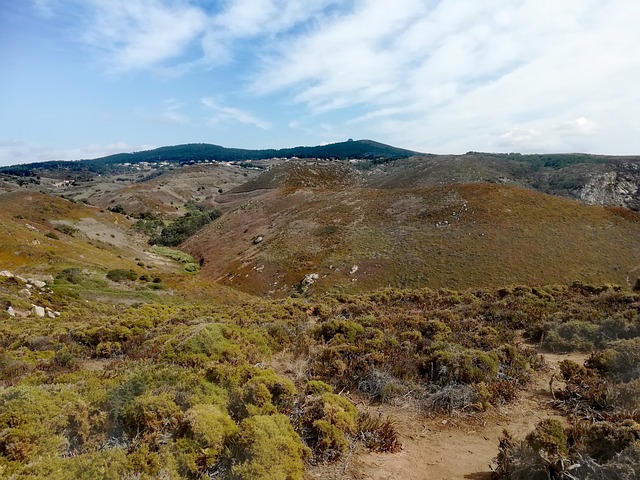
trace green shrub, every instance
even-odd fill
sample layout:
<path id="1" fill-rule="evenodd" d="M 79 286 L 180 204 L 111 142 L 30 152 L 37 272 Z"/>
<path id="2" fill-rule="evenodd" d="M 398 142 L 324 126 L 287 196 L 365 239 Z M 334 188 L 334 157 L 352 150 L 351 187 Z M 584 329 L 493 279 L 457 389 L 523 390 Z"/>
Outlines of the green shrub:
<path id="1" fill-rule="evenodd" d="M 237 438 L 237 445 L 239 449 L 239 463 L 231 468 L 232 478 L 240 480 L 302 480 L 304 476 L 304 459 L 309 455 L 309 451 L 304 445 L 292 427 L 287 416 L 280 414 L 274 415 L 260 415 L 244 419 L 240 425 L 240 433 Z"/>
<path id="2" fill-rule="evenodd" d="M 551 325 L 544 338 L 543 346 L 552 351 L 590 351 L 600 344 L 602 340 L 600 328 L 597 324 L 591 322 L 575 320 L 564 323 L 559 323 Z"/>
<path id="3" fill-rule="evenodd" d="M 66 441 L 62 434 L 66 422 L 65 409 L 66 400 L 61 394 L 53 394 L 45 389 L 38 387 L 15 387 L 0 393 L 0 454 L 7 459 L 22 462 L 43 454 L 60 454 L 66 445 Z"/>
<path id="4" fill-rule="evenodd" d="M 75 234 L 79 232 L 79 229 L 70 225 L 64 224 L 59 224 L 55 226 L 56 230 L 62 233 L 73 237 Z"/>
<path id="5" fill-rule="evenodd" d="M 311 395 L 320 395 L 324 393 L 333 393 L 333 386 L 329 385 L 324 382 L 316 380 L 312 380 L 307 383 L 307 393 Z"/>
<path id="6" fill-rule="evenodd" d="M 347 398 L 331 393 L 324 394 L 307 398 L 303 416 L 300 420 L 298 428 L 305 433 L 305 441 L 311 447 L 316 458 L 323 461 L 332 461 L 338 458 L 346 452 L 350 443 L 349 438 L 356 434 L 358 423 L 358 414 L 356 408 Z"/>
<path id="7" fill-rule="evenodd" d="M 155 244 L 163 246 L 176 246 L 195 234 L 201 229 L 212 221 L 218 218 L 222 214 L 219 211 L 203 212 L 196 210 L 192 210 L 162 229 L 161 233 L 150 240 L 150 244 Z"/>
<path id="8" fill-rule="evenodd" d="M 155 394 L 155 393 L 148 392 L 134 398 L 124 409 L 124 418 L 130 431 L 135 434 L 139 432 L 144 433 L 150 433 L 171 432 L 179 425 L 182 420 L 183 413 L 174 401 L 172 396 L 166 393 Z"/>
<path id="9" fill-rule="evenodd" d="M 56 282 L 66 282 L 74 284 L 80 284 L 85 280 L 84 275 L 82 269 L 78 268 L 68 268 L 63 270 L 55 278 Z"/>
<path id="10" fill-rule="evenodd" d="M 194 442 L 193 448 L 189 448 L 189 442 L 182 442 L 182 446 L 192 451 L 192 460 L 188 469 L 193 473 L 201 472 L 217 462 L 224 447 L 234 435 L 238 434 L 238 427 L 224 411 L 218 405 L 204 404 L 198 404 L 186 411 L 184 418 L 184 423 L 187 429 L 187 435 Z"/>
<path id="11" fill-rule="evenodd" d="M 52 232 L 46 232 L 44 235 L 44 236 L 55 240 L 59 240 L 59 236 L 56 234 Z"/>
<path id="12" fill-rule="evenodd" d="M 106 274 L 106 278 L 112 281 L 117 282 L 130 281 L 134 281 L 138 279 L 138 275 L 135 271 L 131 270 L 121 269 L 113 269 Z"/>
<path id="13" fill-rule="evenodd" d="M 529 433 L 526 438 L 527 441 L 532 448 L 537 451 L 542 451 L 546 456 L 551 458 L 567 454 L 567 434 L 561 422 L 556 419 L 545 419 L 537 424 L 533 432 Z"/>
<path id="14" fill-rule="evenodd" d="M 314 330 L 314 336 L 327 342 L 331 341 L 334 337 L 339 336 L 335 341 L 335 343 L 341 343 L 345 342 L 350 343 L 354 343 L 360 334 L 361 336 L 364 331 L 364 327 L 358 323 L 346 320 L 333 319 L 320 325 Z"/>

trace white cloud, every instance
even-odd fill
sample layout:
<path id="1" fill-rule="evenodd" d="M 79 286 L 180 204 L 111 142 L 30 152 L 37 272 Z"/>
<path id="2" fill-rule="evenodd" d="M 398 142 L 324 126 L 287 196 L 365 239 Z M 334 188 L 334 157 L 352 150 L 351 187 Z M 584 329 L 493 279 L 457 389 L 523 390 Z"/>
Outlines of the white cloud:
<path id="1" fill-rule="evenodd" d="M 251 125 L 264 130 L 269 130 L 272 126 L 267 122 L 260 119 L 248 112 L 237 108 L 220 106 L 213 98 L 202 98 L 201 103 L 214 113 L 209 117 L 208 121 L 210 125 L 216 125 L 220 123 L 239 123 Z"/>
<path id="2" fill-rule="evenodd" d="M 103 58 L 110 70 L 116 73 L 139 70 L 151 70 L 162 76 L 180 76 L 198 67 L 205 68 L 226 63 L 233 59 L 237 42 L 260 37 L 272 37 L 305 23 L 330 5 L 343 3 L 339 0 L 227 0 L 214 3 L 194 0 L 33 0 L 37 11 L 44 16 L 51 16 L 54 9 L 62 16 L 69 3 L 74 4 L 85 16 L 80 40 L 103 54 Z"/>
<path id="3" fill-rule="evenodd" d="M 288 102 L 305 111 L 304 131 L 315 130 L 321 139 L 323 128 L 312 124 L 327 122 L 328 116 L 340 111 L 340 119 L 329 119 L 337 132 L 348 125 L 370 137 L 418 150 L 440 152 L 518 148 L 525 150 L 587 150 L 612 153 L 640 151 L 640 123 L 635 118 L 640 106 L 637 80 L 640 76 L 640 3 L 636 0 L 394 0 L 223 0 L 212 2 L 199 0 L 33 0 L 45 13 L 73 1 L 87 13 L 83 40 L 105 55 L 114 72 L 147 69 L 164 76 L 182 76 L 197 68 L 236 64 L 251 79 L 248 93 Z M 237 122 L 268 129 L 270 125 L 256 115 L 205 99 L 201 102 L 212 111 L 210 123 Z M 157 121 L 179 123 L 189 120 L 180 111 L 168 109 L 155 116 Z M 244 89 L 245 82 L 237 82 L 238 89 Z M 289 127 L 301 129 L 294 121 Z"/>
<path id="4" fill-rule="evenodd" d="M 82 40 L 98 50 L 106 53 L 108 63 L 111 69 L 117 72 L 152 68 L 168 60 L 182 57 L 187 47 L 204 32 L 208 16 L 199 8 L 190 6 L 183 2 L 168 2 L 153 0 L 111 0 L 107 2 L 99 0 L 91 0 L 85 7 L 90 9 L 88 23 Z"/>
<path id="5" fill-rule="evenodd" d="M 392 3 L 373 0 L 357 1 L 353 12 L 330 23 L 322 23 L 308 33 L 281 45 L 279 51 L 268 59 L 254 85 L 257 92 L 291 91 L 295 101 L 317 112 L 324 112 L 361 105 L 366 112 L 353 117 L 356 122 L 367 123 L 371 130 L 398 143 L 423 150 L 458 151 L 490 148 L 515 143 L 533 148 L 569 149 L 579 147 L 578 134 L 585 140 L 605 131 L 594 127 L 608 120 L 622 130 L 629 126 L 616 110 L 637 111 L 640 103 L 635 86 L 640 75 L 640 46 L 637 25 L 640 20 L 640 4 L 633 0 L 569 0 L 561 2 L 550 0 L 490 0 L 473 3 L 461 0 L 444 0 L 430 8 L 427 2 L 407 0 Z M 582 144 L 597 148 L 597 142 L 592 138 Z M 588 123 L 564 120 L 584 117 Z M 573 122 L 571 132 L 561 122 Z M 605 150 L 613 146 L 602 142 L 600 149 Z M 525 138 L 521 132 L 539 132 Z"/>

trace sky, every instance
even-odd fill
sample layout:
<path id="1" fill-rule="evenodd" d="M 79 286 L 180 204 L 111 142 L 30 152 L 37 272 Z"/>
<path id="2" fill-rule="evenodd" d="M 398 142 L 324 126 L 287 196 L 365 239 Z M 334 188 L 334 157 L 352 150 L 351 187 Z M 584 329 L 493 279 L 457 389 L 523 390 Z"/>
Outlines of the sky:
<path id="1" fill-rule="evenodd" d="M 0 166 L 38 161 L 83 159 L 185 143 L 209 143 L 238 148 L 275 148 L 332 143 L 349 139 L 368 139 L 429 153 L 500 152 L 577 152 L 640 155 L 640 0 L 0 0 Z"/>

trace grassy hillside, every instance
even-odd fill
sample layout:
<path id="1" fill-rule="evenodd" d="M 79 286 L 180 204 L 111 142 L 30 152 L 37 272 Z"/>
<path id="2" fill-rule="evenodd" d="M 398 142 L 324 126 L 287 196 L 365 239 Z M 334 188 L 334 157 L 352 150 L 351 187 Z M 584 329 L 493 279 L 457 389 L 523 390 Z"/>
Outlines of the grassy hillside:
<path id="1" fill-rule="evenodd" d="M 362 176 L 328 167 L 290 165 L 253 181 L 253 187 L 279 187 L 230 196 L 229 211 L 205 230 L 185 243 L 183 247 L 204 263 L 203 274 L 250 293 L 290 295 L 305 275 L 314 273 L 319 276 L 311 288 L 315 291 L 332 290 L 361 291 L 385 286 L 406 287 L 420 286 L 462 288 L 502 285 L 512 283 L 542 284 L 577 280 L 626 284 L 628 272 L 640 264 L 640 252 L 636 240 L 640 231 L 640 215 L 624 209 L 585 206 L 573 201 L 510 186 L 481 183 L 409 188 L 371 188 L 364 185 Z"/>

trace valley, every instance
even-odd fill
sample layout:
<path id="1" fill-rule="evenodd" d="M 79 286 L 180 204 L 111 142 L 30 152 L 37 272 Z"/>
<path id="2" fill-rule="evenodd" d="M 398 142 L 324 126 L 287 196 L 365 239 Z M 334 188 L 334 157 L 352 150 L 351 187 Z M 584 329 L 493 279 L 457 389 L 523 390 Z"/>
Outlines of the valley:
<path id="1" fill-rule="evenodd" d="M 55 162 L 0 168 L 0 478 L 173 479 L 411 479 L 638 478 L 640 474 L 640 294 L 637 281 L 640 263 L 639 157 L 498 154 L 426 155 L 363 140 L 326 146 L 262 152 L 203 145 L 171 147 L 73 164 Z M 166 165 L 147 166 L 162 153 Z"/>

